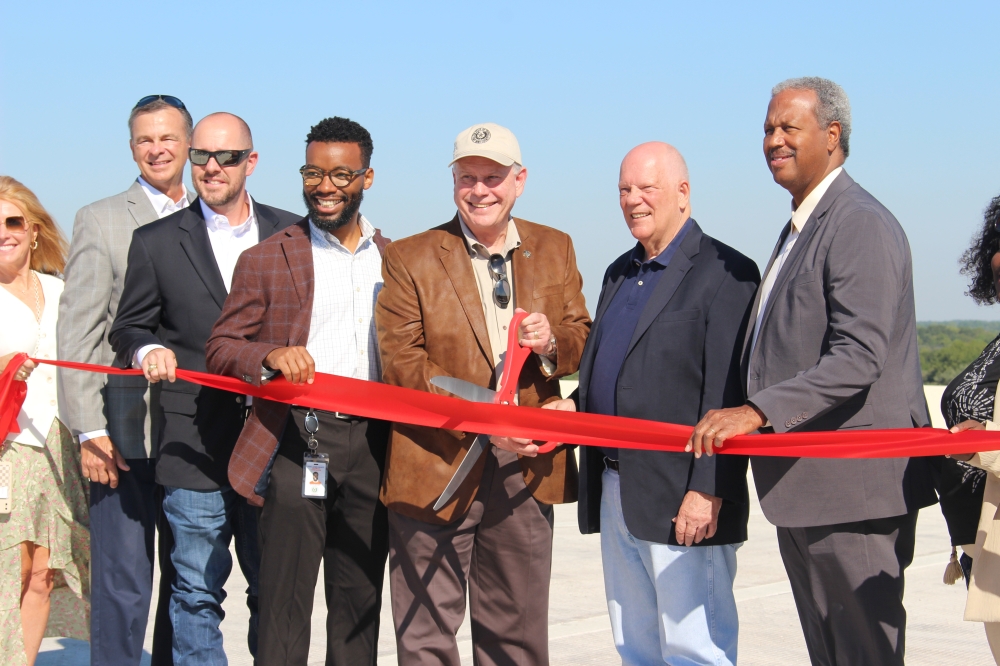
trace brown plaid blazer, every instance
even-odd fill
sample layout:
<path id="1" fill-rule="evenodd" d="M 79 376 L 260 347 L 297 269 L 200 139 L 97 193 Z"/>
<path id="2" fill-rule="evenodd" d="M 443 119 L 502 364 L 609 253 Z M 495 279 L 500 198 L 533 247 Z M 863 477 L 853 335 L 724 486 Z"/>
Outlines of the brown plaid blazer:
<path id="1" fill-rule="evenodd" d="M 308 221 L 307 217 L 242 253 L 235 269 L 229 296 L 206 344 L 207 370 L 212 373 L 241 378 L 248 383 L 260 386 L 262 362 L 271 351 L 288 346 L 304 346 L 308 339 L 313 301 L 314 271 Z M 290 409 L 288 404 L 255 398 L 252 410 L 230 459 L 228 474 L 232 487 L 256 506 L 262 506 L 267 473 L 276 453 Z M 373 240 L 381 254 L 389 241 L 377 229 Z"/>

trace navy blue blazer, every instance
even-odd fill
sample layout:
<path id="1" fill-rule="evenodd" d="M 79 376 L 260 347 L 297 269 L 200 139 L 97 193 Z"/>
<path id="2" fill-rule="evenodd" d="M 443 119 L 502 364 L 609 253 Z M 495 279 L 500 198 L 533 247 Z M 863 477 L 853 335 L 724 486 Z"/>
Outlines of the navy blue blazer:
<path id="1" fill-rule="evenodd" d="M 695 222 L 663 274 L 641 315 L 619 375 L 616 390 L 617 415 L 694 426 L 708 410 L 742 405 L 744 392 L 740 384 L 740 348 L 745 332 L 755 291 L 761 277 L 754 261 L 707 235 Z M 658 543 L 677 545 L 673 521 L 688 489 L 724 498 L 715 537 L 701 541 L 698 546 L 745 542 L 749 512 L 746 457 L 724 454 L 696 458 L 690 453 L 619 450 L 622 507 L 627 528 L 634 537 Z M 582 447 L 578 514 L 581 533 L 599 532 L 603 465 L 603 452 L 595 447 Z M 592 330 L 606 324 L 601 319 L 629 270 L 630 250 L 610 264 L 604 279 Z M 598 336 L 590 335 L 580 363 L 579 410 L 587 412 L 587 396 Z"/>
<path id="2" fill-rule="evenodd" d="M 129 367 L 136 352 L 145 345 L 161 344 L 175 352 L 179 368 L 206 372 L 205 344 L 228 296 L 209 238 L 199 199 L 185 209 L 133 231 L 122 295 L 109 338 L 118 366 Z M 229 485 L 227 473 L 229 458 L 243 426 L 243 396 L 178 380 L 174 383 L 162 382 L 158 408 L 152 411 L 162 425 L 159 442 L 153 442 L 157 460 L 156 481 L 163 485 L 195 490 L 212 490 Z M 301 220 L 301 216 L 253 201 L 260 241 Z"/>

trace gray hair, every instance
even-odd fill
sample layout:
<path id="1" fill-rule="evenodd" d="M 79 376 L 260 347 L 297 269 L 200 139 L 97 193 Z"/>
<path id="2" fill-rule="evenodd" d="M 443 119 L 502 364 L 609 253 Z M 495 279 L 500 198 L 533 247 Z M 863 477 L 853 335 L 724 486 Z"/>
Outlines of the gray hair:
<path id="1" fill-rule="evenodd" d="M 131 139 L 134 122 L 137 117 L 144 114 L 157 112 L 166 109 L 173 109 L 181 114 L 184 120 L 187 138 L 190 140 L 193 132 L 193 121 L 192 117 L 186 108 L 179 108 L 167 103 L 163 99 L 158 99 L 142 107 L 133 108 L 128 119 L 128 125 Z"/>
<path id="2" fill-rule="evenodd" d="M 817 95 L 816 113 L 819 124 L 826 129 L 833 122 L 837 122 L 841 125 L 840 143 L 845 159 L 849 154 L 849 142 L 851 130 L 851 115 L 849 98 L 841 86 L 830 80 L 819 77 L 801 77 L 784 80 L 772 88 L 772 98 L 782 92 L 788 90 L 811 90 Z"/>

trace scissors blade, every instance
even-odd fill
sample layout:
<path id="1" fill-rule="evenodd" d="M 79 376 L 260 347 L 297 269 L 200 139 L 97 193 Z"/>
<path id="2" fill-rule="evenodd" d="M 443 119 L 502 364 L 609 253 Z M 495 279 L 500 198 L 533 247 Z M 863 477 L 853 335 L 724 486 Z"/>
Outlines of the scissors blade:
<path id="1" fill-rule="evenodd" d="M 463 399 L 475 402 L 492 403 L 495 401 L 496 391 L 480 386 L 471 382 L 448 376 L 437 376 L 430 379 L 431 384 L 447 391 Z"/>
<path id="2" fill-rule="evenodd" d="M 439 498 L 433 506 L 433 511 L 438 511 L 446 505 L 465 479 L 489 443 L 489 435 L 478 435 L 469 449 L 461 463 Z"/>

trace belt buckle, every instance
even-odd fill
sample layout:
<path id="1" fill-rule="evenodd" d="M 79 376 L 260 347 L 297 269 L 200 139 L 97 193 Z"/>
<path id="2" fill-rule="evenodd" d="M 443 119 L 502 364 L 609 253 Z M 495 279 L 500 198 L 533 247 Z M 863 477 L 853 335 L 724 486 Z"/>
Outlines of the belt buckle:
<path id="1" fill-rule="evenodd" d="M 349 421 L 353 419 L 353 416 L 351 415 L 339 412 L 332 412 L 335 418 L 342 420 Z"/>

